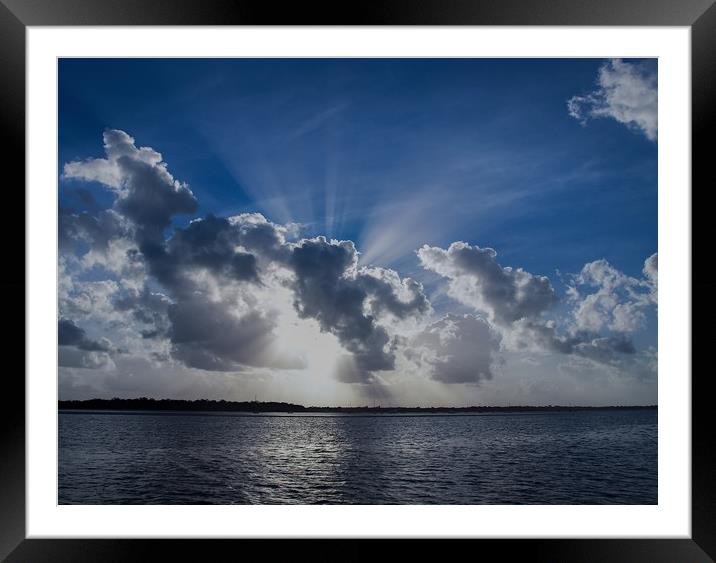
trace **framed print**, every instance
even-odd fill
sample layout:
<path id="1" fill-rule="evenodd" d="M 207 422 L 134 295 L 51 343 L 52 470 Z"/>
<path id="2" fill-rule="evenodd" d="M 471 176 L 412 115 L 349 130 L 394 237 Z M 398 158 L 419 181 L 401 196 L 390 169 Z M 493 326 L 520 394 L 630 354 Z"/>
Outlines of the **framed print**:
<path id="1" fill-rule="evenodd" d="M 458 6 L 379 4 L 348 19 L 322 7 L 268 14 L 258 5 L 184 2 L 178 7 L 72 2 L 30 4 L 4 0 L 0 12 L 3 29 L 3 119 L 8 133 L 7 168 L 24 191 L 8 189 L 7 247 L 16 259 L 4 284 L 11 310 L 25 294 L 25 378 L 10 377 L 3 429 L 2 555 L 10 561 L 149 559 L 175 549 L 180 558 L 195 559 L 218 544 L 234 552 L 248 539 L 264 548 L 316 549 L 300 539 L 322 539 L 332 558 L 366 558 L 385 539 L 469 539 L 478 550 L 548 561 L 710 561 L 716 554 L 708 382 L 692 365 L 692 350 L 704 348 L 710 331 L 691 322 L 692 295 L 707 313 L 710 276 L 700 272 L 692 284 L 693 213 L 691 184 L 710 181 L 706 144 L 716 67 L 710 54 L 716 11 L 708 2 L 658 6 L 532 3 Z M 25 259 L 15 244 L 24 208 Z M 422 545 L 443 553 L 458 543 Z"/>

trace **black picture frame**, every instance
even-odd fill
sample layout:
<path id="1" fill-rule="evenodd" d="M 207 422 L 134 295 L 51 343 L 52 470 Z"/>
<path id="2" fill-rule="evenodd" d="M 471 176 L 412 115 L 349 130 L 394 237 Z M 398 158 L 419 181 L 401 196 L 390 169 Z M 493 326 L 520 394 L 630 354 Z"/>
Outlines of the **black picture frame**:
<path id="1" fill-rule="evenodd" d="M 25 159 L 25 34 L 27 26 L 128 25 L 554 25 L 585 26 L 688 26 L 692 31 L 692 185 L 700 185 L 703 192 L 715 185 L 709 135 L 715 129 L 716 71 L 716 7 L 713 0 L 567 0 L 425 0 L 377 1 L 369 3 L 296 3 L 279 6 L 269 1 L 167 0 L 0 0 L 0 116 L 6 147 L 2 150 L 6 180 L 3 192 L 7 210 L 24 209 Z M 556 539 L 421 541 L 351 539 L 324 541 L 319 548 L 306 540 L 141 540 L 25 539 L 25 394 L 24 359 L 17 361 L 25 340 L 23 300 L 33 299 L 25 291 L 25 250 L 17 242 L 17 232 L 25 232 L 24 216 L 8 214 L 0 221 L 7 265 L 0 279 L 5 312 L 17 321 L 5 324 L 5 349 L 12 361 L 3 376 L 5 403 L 0 413 L 0 557 L 12 562 L 63 561 L 145 561 L 173 557 L 180 560 L 233 560 L 256 547 L 272 560 L 277 549 L 298 556 L 309 556 L 315 560 L 360 560 L 374 558 L 397 546 L 403 559 L 415 553 L 443 558 L 466 553 L 509 560 L 518 557 L 534 561 L 600 561 L 699 562 L 716 560 L 716 437 L 711 419 L 710 373 L 692 368 L 692 532 L 691 539 Z M 696 193 L 692 188 L 692 256 L 698 257 L 692 268 L 692 297 L 699 305 L 692 319 L 692 358 L 702 357 L 714 337 L 712 318 L 716 278 L 697 249 L 710 239 L 699 216 L 708 212 L 709 205 L 693 205 Z M 688 378 L 691 374 L 664 374 Z"/>

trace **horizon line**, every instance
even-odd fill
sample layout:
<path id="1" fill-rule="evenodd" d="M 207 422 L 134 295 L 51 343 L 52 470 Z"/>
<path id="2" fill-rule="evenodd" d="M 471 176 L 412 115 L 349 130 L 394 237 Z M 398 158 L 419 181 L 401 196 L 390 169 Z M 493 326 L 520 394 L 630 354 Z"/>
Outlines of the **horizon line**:
<path id="1" fill-rule="evenodd" d="M 353 410 L 357 409 L 368 410 L 435 410 L 508 409 L 650 409 L 658 408 L 658 404 L 636 405 L 568 405 L 562 404 L 534 405 L 525 404 L 505 405 L 423 406 L 414 405 L 410 406 L 384 405 L 331 405 L 325 406 L 311 405 L 307 406 L 302 404 L 283 401 L 269 401 L 247 400 L 242 401 L 219 399 L 184 399 L 143 397 L 125 398 L 114 397 L 109 399 L 103 398 L 81 399 L 58 399 L 58 407 L 61 403 L 79 405 L 95 402 L 108 403 L 144 402 L 153 403 L 175 403 L 188 405 L 200 403 L 211 403 L 224 406 L 277 406 L 307 410 Z"/>

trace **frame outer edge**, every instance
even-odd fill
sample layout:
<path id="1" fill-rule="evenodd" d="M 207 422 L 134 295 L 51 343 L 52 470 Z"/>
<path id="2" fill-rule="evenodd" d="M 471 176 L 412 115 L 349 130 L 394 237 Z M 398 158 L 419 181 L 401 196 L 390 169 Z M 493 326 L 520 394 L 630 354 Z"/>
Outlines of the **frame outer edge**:
<path id="1" fill-rule="evenodd" d="M 716 444 L 713 413 L 713 386 L 710 366 L 704 360 L 699 367 L 695 360 L 713 347 L 716 336 L 713 320 L 716 310 L 713 296 L 716 291 L 716 274 L 705 258 L 711 254 L 709 241 L 713 239 L 711 208 L 706 198 L 696 194 L 711 191 L 716 183 L 713 161 L 713 136 L 716 128 L 716 29 L 716 4 L 714 4 L 692 25 L 692 302 L 698 303 L 698 316 L 692 307 L 692 538 L 716 561 Z M 700 186 L 700 193 L 695 188 L 696 184 Z M 702 205 L 693 205 L 698 200 Z"/>
<path id="2" fill-rule="evenodd" d="M 409 560 L 462 561 L 468 552 L 488 561 L 532 561 L 536 563 L 572 562 L 587 563 L 708 563 L 713 562 L 694 541 L 686 539 L 625 540 L 605 539 L 564 540 L 550 539 L 451 540 L 355 539 L 336 539 L 322 540 L 319 548 L 312 539 L 183 540 L 151 539 L 130 540 L 104 539 L 81 540 L 77 539 L 25 540 L 7 559 L 7 563 L 48 562 L 65 561 L 75 563 L 89 562 L 122 563 L 129 561 L 152 561 L 156 560 L 234 562 L 244 553 L 253 552 L 262 554 L 262 558 L 271 561 L 280 559 L 274 555 L 286 555 L 285 560 L 330 561 L 385 561 L 394 553 L 399 556 L 390 559 Z"/>
<path id="3" fill-rule="evenodd" d="M 532 0 L 521 3 L 511 3 L 502 10 L 460 0 L 451 9 L 442 5 L 442 13 L 433 1 L 421 2 L 421 10 L 402 1 L 376 4 L 368 17 L 355 14 L 351 21 L 383 25 L 407 24 L 522 25 L 685 25 L 692 24 L 692 114 L 698 120 L 692 120 L 692 178 L 700 177 L 700 185 L 716 184 L 709 149 L 709 134 L 716 124 L 714 104 L 716 100 L 716 7 L 711 0 L 691 0 L 681 3 L 634 0 L 615 6 L 610 2 L 604 2 L 612 11 L 608 14 L 588 2 L 566 5 L 558 0 L 551 4 Z M 82 0 L 65 0 L 52 3 L 45 0 L 1 0 L 0 5 L 0 35 L 3 45 L 0 55 L 0 71 L 4 84 L 0 92 L 0 122 L 3 131 L 15 140 L 4 152 L 4 161 L 16 164 L 7 168 L 13 180 L 6 185 L 24 186 L 25 110 L 25 25 L 155 25 L 203 23 L 259 25 L 282 20 L 282 24 L 301 24 L 316 10 L 270 14 L 246 2 L 229 4 L 208 0 L 208 5 L 188 0 L 178 0 L 185 11 L 160 1 L 155 4 L 128 0 L 110 10 L 105 3 Z M 23 379 L 10 371 L 5 379 L 8 400 L 0 416 L 0 496 L 3 500 L 0 512 L 0 560 L 4 558 L 20 544 L 13 556 L 40 543 L 53 543 L 56 555 L 73 542 L 58 540 L 25 540 L 25 414 L 24 363 L 23 357 Z M 707 377 L 693 378 L 692 409 L 692 541 L 668 540 L 672 547 L 688 547 L 681 554 L 695 557 L 694 547 L 705 558 L 716 560 L 716 500 L 713 423 L 710 413 Z M 711 295 L 716 291 L 716 276 L 702 266 L 693 270 L 693 295 L 700 298 L 700 319 L 710 318 L 716 311 Z M 15 297 L 21 290 L 24 297 L 24 250 L 8 248 L 11 258 L 23 262 L 22 279 L 0 277 L 2 289 Z M 693 349 L 701 349 L 713 343 L 716 331 L 712 325 L 694 331 Z M 695 242 L 708 239 L 709 232 L 694 225 L 709 208 L 692 206 L 692 237 Z M 8 334 L 7 350 L 19 350 L 24 334 L 24 309 L 23 330 Z M 609 541 L 593 540 L 616 561 L 622 560 L 623 548 L 608 549 Z M 3 223 L 6 240 L 17 237 L 14 221 L 24 222 L 24 212 L 21 218 Z M 25 209 L 24 191 L 9 189 L 5 193 Z M 345 18 L 336 17 L 317 17 L 325 24 L 341 23 Z M 20 299 L 11 299 L 8 305 L 19 318 Z M 632 561 L 640 560 L 649 550 L 631 552 Z M 120 540 L 104 540 L 119 550 L 123 551 Z M 576 540 L 576 545 L 588 543 L 593 550 L 597 546 L 589 540 Z M 644 544 L 624 539 L 622 546 Z M 535 542 L 554 546 L 555 539 Z M 571 541 L 561 540 L 565 547 Z M 559 553 L 549 548 L 544 552 Z"/>
<path id="4" fill-rule="evenodd" d="M 589 26 L 612 25 L 651 26 L 668 25 L 689 26 L 712 4 L 713 0 L 542 0 L 449 0 L 378 0 L 362 4 L 313 0 L 309 2 L 280 4 L 266 0 L 121 0 L 117 1 L 83 0 L 2 0 L 25 25 L 316 25 L 576 25 Z"/>
<path id="5" fill-rule="evenodd" d="M 25 321 L 25 247 L 18 242 L 19 233 L 25 234 L 25 170 L 24 166 L 25 144 L 25 27 L 5 5 L 0 2 L 0 37 L 2 41 L 0 52 L 0 74 L 3 84 L 0 90 L 0 129 L 8 142 L 2 151 L 4 180 L 3 199 L 4 208 L 24 211 L 5 214 L 0 224 L 0 236 L 6 266 L 0 275 L 0 293 L 6 297 L 3 301 L 4 315 L 14 317 L 14 324 L 6 326 L 4 348 L 11 359 L 2 375 L 4 404 L 0 410 L 0 536 L 0 559 L 4 558 L 25 536 L 25 375 L 24 354 Z M 20 349 L 24 355 L 20 361 Z"/>

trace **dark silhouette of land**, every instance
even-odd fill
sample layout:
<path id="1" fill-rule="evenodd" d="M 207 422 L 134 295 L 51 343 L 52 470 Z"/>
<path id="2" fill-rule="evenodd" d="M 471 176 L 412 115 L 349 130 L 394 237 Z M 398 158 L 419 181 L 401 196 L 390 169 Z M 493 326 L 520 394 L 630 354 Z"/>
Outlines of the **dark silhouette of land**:
<path id="1" fill-rule="evenodd" d="M 85 410 L 100 411 L 104 410 L 139 411 L 175 411 L 220 412 L 275 413 L 336 413 L 357 414 L 361 413 L 382 414 L 396 414 L 419 413 L 426 414 L 441 413 L 445 414 L 478 413 L 545 412 L 632 410 L 642 410 L 657 409 L 657 405 L 633 406 L 481 406 L 457 407 L 389 407 L 374 406 L 338 407 L 326 407 L 306 406 L 282 402 L 265 402 L 253 401 L 237 402 L 221 400 L 193 400 L 155 399 L 143 397 L 132 399 L 101 399 L 58 401 L 59 410 Z"/>

